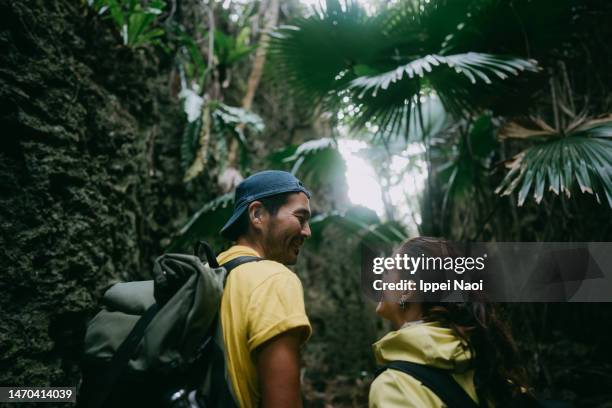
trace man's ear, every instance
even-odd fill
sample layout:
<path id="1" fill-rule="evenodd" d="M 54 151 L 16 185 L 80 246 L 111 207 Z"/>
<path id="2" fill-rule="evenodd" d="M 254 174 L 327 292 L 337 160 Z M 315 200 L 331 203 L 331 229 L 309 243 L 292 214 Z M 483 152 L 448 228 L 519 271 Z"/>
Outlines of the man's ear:
<path id="1" fill-rule="evenodd" d="M 253 227 L 257 229 L 261 227 L 261 225 L 264 220 L 266 213 L 265 209 L 260 201 L 255 201 L 250 204 L 248 208 L 249 218 L 250 223 Z"/>

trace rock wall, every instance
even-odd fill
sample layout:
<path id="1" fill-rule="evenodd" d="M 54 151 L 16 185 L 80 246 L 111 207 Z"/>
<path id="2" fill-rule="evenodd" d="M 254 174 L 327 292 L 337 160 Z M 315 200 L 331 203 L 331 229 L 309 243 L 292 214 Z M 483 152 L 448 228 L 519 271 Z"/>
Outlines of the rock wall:
<path id="1" fill-rule="evenodd" d="M 183 119 L 178 101 L 170 96 L 171 58 L 152 49 L 134 50 L 123 46 L 114 25 L 94 14 L 84 2 L 67 0 L 0 0 L 0 127 L 2 134 L 0 153 L 0 215 L 2 256 L 0 262 L 0 384 L 30 386 L 75 385 L 79 379 L 78 361 L 86 322 L 98 307 L 97 302 L 106 287 L 114 280 L 147 278 L 151 260 L 161 251 L 162 243 L 206 197 L 207 185 L 202 180 L 187 191 L 181 180 L 182 174 L 178 163 L 180 136 Z"/>

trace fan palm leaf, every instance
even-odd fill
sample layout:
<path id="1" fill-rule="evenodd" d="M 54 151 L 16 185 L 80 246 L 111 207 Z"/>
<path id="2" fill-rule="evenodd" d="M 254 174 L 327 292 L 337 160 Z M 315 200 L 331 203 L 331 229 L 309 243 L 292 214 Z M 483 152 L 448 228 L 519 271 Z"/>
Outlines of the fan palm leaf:
<path id="1" fill-rule="evenodd" d="M 291 25 L 283 25 L 271 33 L 268 52 L 274 67 L 274 75 L 286 80 L 296 94 L 308 100 L 319 102 L 346 87 L 349 82 L 356 77 L 352 67 L 362 63 L 373 61 L 385 44 L 383 33 L 377 23 L 367 16 L 357 3 L 348 1 L 344 8 L 328 6 L 326 10 L 317 13 L 311 17 L 294 20 Z"/>
<path id="2" fill-rule="evenodd" d="M 318 167 L 319 167 L 323 164 L 323 167 L 328 167 L 323 163 L 321 163 L 322 159 L 323 158 L 317 155 L 330 150 L 337 151 L 338 147 L 336 141 L 330 138 L 321 138 L 302 143 L 301 145 L 297 146 L 293 154 L 283 160 L 285 163 L 293 163 L 291 171 L 295 175 L 305 163 L 310 170 L 312 166 L 308 166 L 308 161 L 315 161 Z"/>
<path id="3" fill-rule="evenodd" d="M 283 168 L 290 171 L 297 176 L 308 185 L 321 185 L 327 183 L 344 182 L 345 163 L 338 149 L 337 142 L 331 138 L 321 138 L 308 141 L 296 146 L 295 145 L 289 146 L 280 151 L 270 155 L 269 159 L 274 167 L 279 168 Z"/>
<path id="4" fill-rule="evenodd" d="M 412 104 L 419 103 L 419 96 L 422 90 L 433 91 L 440 97 L 446 108 L 455 113 L 477 110 L 481 105 L 482 96 L 500 90 L 495 82 L 505 80 L 512 76 L 517 76 L 524 71 L 537 71 L 537 62 L 530 60 L 506 56 L 499 56 L 482 53 L 469 52 L 447 56 L 432 54 L 411 61 L 386 72 L 376 75 L 358 77 L 349 84 L 357 101 L 364 101 L 360 106 L 361 117 L 356 120 L 359 124 L 374 120 L 383 128 L 394 127 L 396 123 L 400 123 L 402 118 L 410 115 Z"/>
<path id="5" fill-rule="evenodd" d="M 352 103 L 359 106 L 352 117 L 354 127 L 360 127 L 369 122 L 388 132 L 397 131 L 407 124 L 414 105 L 419 106 L 421 94 L 436 91 L 448 111 L 459 114 L 489 106 L 492 99 L 499 98 L 502 83 L 527 71 L 537 71 L 536 61 L 511 56 L 474 52 L 464 52 L 445 55 L 455 48 L 445 45 L 443 31 L 456 32 L 456 19 L 444 14 L 456 10 L 449 2 L 437 1 L 420 7 L 403 7 L 400 14 L 394 9 L 375 17 L 369 17 L 354 3 L 350 2 L 343 8 L 338 6 L 309 18 L 295 20 L 292 25 L 278 28 L 269 47 L 277 75 L 283 77 L 298 96 L 304 98 L 313 105 L 322 102 L 335 107 L 348 95 Z M 462 2 L 460 10 L 467 10 L 467 2 Z"/>
<path id="6" fill-rule="evenodd" d="M 547 134 L 546 141 L 528 148 L 515 156 L 508 166 L 510 170 L 496 190 L 497 194 L 508 195 L 518 189 L 518 206 L 523 205 L 531 190 L 537 203 L 541 201 L 548 185 L 548 190 L 558 195 L 564 193 L 570 198 L 573 185 L 576 183 L 582 193 L 594 194 L 599 202 L 603 195 L 612 209 L 612 118 L 605 120 L 596 120 L 587 122 L 566 134 L 553 134 L 549 131 L 534 130 L 532 136 L 540 138 Z M 511 128 L 521 138 L 529 137 L 527 130 L 514 124 Z M 505 136 L 512 137 L 506 129 Z"/>

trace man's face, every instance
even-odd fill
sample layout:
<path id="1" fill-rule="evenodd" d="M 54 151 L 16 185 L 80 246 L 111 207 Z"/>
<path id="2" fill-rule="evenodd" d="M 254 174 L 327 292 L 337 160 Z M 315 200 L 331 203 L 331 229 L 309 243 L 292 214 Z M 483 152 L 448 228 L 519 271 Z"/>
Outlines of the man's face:
<path id="1" fill-rule="evenodd" d="M 309 221 L 311 215 L 308 197 L 303 193 L 296 193 L 290 195 L 286 204 L 281 207 L 275 215 L 268 215 L 265 222 L 262 226 L 262 242 L 264 249 L 266 258 L 287 265 L 294 265 L 297 261 L 300 249 L 305 239 L 311 236 Z"/>

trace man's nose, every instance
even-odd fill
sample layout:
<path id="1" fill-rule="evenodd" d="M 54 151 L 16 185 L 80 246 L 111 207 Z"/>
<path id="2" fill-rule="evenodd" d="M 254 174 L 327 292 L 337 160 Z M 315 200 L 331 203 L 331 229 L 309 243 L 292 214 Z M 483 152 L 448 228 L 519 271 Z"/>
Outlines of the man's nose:
<path id="1" fill-rule="evenodd" d="M 301 233 L 301 235 L 305 238 L 310 238 L 311 236 L 311 230 L 308 222 L 306 222 L 303 227 Z"/>

